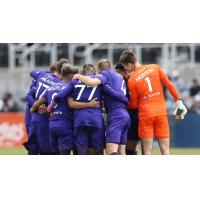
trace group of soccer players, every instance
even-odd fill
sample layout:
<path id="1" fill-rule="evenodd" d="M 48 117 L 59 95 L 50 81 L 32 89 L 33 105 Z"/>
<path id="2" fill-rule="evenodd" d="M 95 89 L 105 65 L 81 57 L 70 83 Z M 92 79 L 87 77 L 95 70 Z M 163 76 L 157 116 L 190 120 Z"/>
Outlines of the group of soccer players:
<path id="1" fill-rule="evenodd" d="M 26 97 L 27 102 L 25 119 L 28 136 L 28 140 L 24 145 L 28 151 L 28 155 L 68 155 L 72 154 L 85 155 L 89 154 L 102 155 L 105 153 L 108 155 L 137 155 L 137 149 L 138 141 L 141 140 L 142 154 L 147 155 L 151 154 L 154 136 L 157 138 L 160 148 L 161 154 L 165 155 L 169 155 L 169 128 L 165 103 L 162 86 L 163 83 L 173 96 L 177 106 L 174 113 L 177 119 L 183 119 L 187 112 L 186 108 L 182 102 L 178 92 L 167 76 L 158 65 L 153 64 L 143 66 L 137 62 L 135 53 L 130 51 L 124 51 L 119 58 L 119 63 L 112 69 L 111 62 L 106 59 L 100 60 L 97 65 L 97 69 L 91 64 L 86 64 L 79 70 L 72 66 L 67 59 L 61 59 L 57 62 L 51 65 L 49 71 L 31 71 L 30 75 L 33 79 L 30 89 Z"/>

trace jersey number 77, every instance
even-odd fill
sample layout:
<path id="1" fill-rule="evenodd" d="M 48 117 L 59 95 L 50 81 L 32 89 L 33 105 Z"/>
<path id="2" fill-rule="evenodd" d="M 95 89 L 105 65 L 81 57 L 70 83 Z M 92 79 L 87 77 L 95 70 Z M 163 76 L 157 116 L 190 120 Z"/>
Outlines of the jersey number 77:
<path id="1" fill-rule="evenodd" d="M 80 90 L 76 99 L 76 100 L 80 100 L 82 93 L 83 95 L 84 90 L 86 87 L 90 87 L 91 86 L 81 85 L 75 85 L 75 88 L 80 88 Z M 94 88 L 92 89 L 90 94 L 88 98 L 88 101 L 91 101 L 95 92 L 97 88 L 97 85 L 96 87 L 92 87 Z"/>

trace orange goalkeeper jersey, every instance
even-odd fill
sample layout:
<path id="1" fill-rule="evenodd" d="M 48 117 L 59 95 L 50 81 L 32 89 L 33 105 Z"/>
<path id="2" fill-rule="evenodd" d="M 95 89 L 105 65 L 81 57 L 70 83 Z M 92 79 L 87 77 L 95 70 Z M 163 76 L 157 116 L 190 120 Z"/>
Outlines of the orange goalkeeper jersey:
<path id="1" fill-rule="evenodd" d="M 175 101 L 179 100 L 180 98 L 179 92 L 177 91 L 175 87 L 164 72 L 159 66 L 155 64 L 150 64 L 152 65 L 148 65 L 137 68 L 136 70 L 131 76 L 128 81 L 128 87 L 130 95 L 130 101 L 128 107 L 131 109 L 138 107 L 139 113 L 140 118 L 145 118 L 163 115 L 167 115 L 165 99 L 164 97 L 162 83 L 165 85 L 173 97 Z"/>

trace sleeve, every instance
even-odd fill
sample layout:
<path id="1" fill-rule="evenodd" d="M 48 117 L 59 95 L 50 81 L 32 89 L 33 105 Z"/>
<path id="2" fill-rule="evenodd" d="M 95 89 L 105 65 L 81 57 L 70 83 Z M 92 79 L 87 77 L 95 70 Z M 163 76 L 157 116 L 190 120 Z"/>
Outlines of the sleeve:
<path id="1" fill-rule="evenodd" d="M 39 77 L 45 74 L 47 72 L 43 70 L 40 71 L 34 70 L 33 69 L 30 73 L 30 76 L 37 81 Z"/>
<path id="2" fill-rule="evenodd" d="M 40 75 L 39 71 L 40 72 L 41 71 L 32 70 L 30 73 L 30 77 L 31 77 L 36 80 L 37 80 Z"/>
<path id="3" fill-rule="evenodd" d="M 180 99 L 180 95 L 178 91 L 171 81 L 169 79 L 165 72 L 158 66 L 157 66 L 159 73 L 160 78 L 162 83 L 166 86 L 170 93 L 173 97 L 175 101 L 179 100 Z"/>
<path id="4" fill-rule="evenodd" d="M 54 102 L 57 103 L 59 103 L 60 100 L 64 98 L 68 98 L 66 97 L 71 94 L 73 91 L 73 85 L 71 81 L 68 86 L 57 94 L 54 98 Z"/>
<path id="5" fill-rule="evenodd" d="M 109 81 L 108 76 L 105 72 L 101 72 L 103 73 L 96 75 L 96 79 L 97 77 L 101 82 L 103 84 L 109 84 Z"/>
<path id="6" fill-rule="evenodd" d="M 119 91 L 121 92 L 119 92 L 111 88 L 113 87 L 109 86 L 111 85 L 105 84 L 101 86 L 103 87 L 102 88 L 103 92 L 120 101 L 126 104 L 128 103 L 128 98 L 124 96 L 123 92 Z"/>
<path id="7" fill-rule="evenodd" d="M 34 104 L 35 100 L 35 97 L 36 89 L 37 88 L 33 87 L 26 96 L 26 100 L 28 104 L 29 108 L 30 107 Z"/>
<path id="8" fill-rule="evenodd" d="M 130 101 L 128 105 L 129 110 L 130 109 L 134 109 L 138 107 L 138 97 L 137 92 L 135 87 L 135 83 L 134 79 L 129 79 L 128 81 L 128 85 L 129 95 Z"/>

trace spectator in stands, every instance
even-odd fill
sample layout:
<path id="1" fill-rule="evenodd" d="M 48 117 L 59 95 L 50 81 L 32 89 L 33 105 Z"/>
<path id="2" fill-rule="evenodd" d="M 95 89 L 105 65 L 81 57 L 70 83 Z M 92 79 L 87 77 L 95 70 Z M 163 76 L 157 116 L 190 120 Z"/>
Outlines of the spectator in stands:
<path id="1" fill-rule="evenodd" d="M 189 96 L 188 100 L 189 104 L 188 103 L 189 107 L 188 105 L 189 108 L 189 111 L 192 112 L 199 114 L 200 114 L 200 87 L 199 83 L 197 79 L 193 79 L 192 82 L 192 84 L 189 90 Z"/>
<path id="2" fill-rule="evenodd" d="M 16 102 L 14 100 L 12 96 L 12 94 L 8 93 L 6 93 L 3 98 L 1 102 L 1 112 L 16 112 L 18 111 L 18 107 Z"/>
<path id="3" fill-rule="evenodd" d="M 196 112 L 194 113 L 200 114 L 200 93 L 196 94 L 193 98 L 192 96 L 192 105 L 190 111 L 192 112 Z"/>
<path id="4" fill-rule="evenodd" d="M 193 79 L 192 81 L 192 85 L 190 89 L 190 96 L 193 97 L 198 94 L 199 90 L 200 92 L 200 87 L 199 83 L 197 79 Z"/>
<path id="5" fill-rule="evenodd" d="M 180 74 L 179 71 L 175 70 L 174 70 L 171 75 L 171 80 L 174 84 L 176 88 L 180 91 L 180 93 L 184 92 L 186 88 L 185 87 L 183 80 L 180 78 Z"/>

